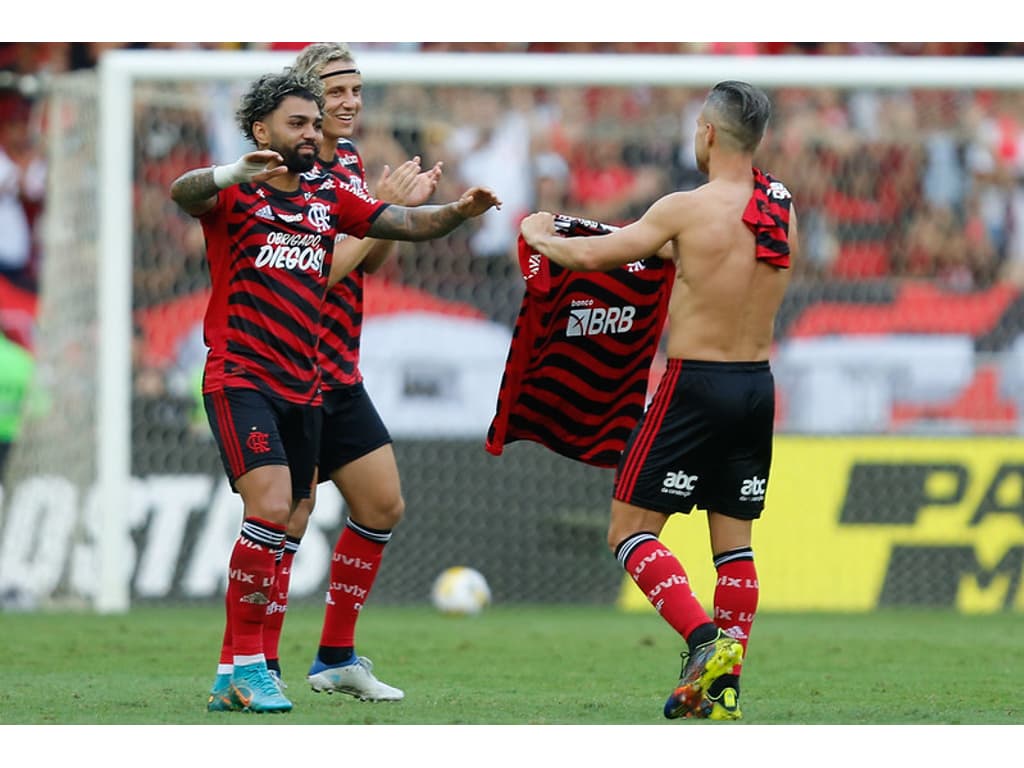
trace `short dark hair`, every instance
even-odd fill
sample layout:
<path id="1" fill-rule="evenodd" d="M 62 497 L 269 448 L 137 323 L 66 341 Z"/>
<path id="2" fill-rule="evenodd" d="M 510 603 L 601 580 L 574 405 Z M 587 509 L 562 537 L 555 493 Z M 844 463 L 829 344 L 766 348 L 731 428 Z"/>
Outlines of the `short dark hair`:
<path id="1" fill-rule="evenodd" d="M 720 121 L 717 127 L 729 134 L 742 150 L 753 153 L 759 145 L 772 112 L 771 101 L 764 91 L 745 82 L 729 80 L 720 82 L 713 87 L 706 100 L 706 107 L 715 112 Z"/>
<path id="2" fill-rule="evenodd" d="M 252 128 L 254 123 L 263 120 L 278 108 L 286 97 L 295 96 L 315 102 L 321 112 L 323 108 L 322 86 L 317 78 L 300 74 L 289 67 L 280 73 L 265 74 L 253 82 L 242 98 L 235 116 L 244 136 L 255 145 L 256 143 Z"/>

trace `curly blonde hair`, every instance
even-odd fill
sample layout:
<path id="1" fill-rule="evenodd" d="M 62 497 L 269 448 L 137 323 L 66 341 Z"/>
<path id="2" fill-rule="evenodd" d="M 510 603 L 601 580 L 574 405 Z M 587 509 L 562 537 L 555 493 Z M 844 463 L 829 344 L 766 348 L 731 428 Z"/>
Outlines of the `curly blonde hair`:
<path id="1" fill-rule="evenodd" d="M 305 75 L 319 78 L 323 66 L 330 62 L 339 61 L 355 63 L 354 55 L 346 43 L 330 42 L 319 42 L 310 44 L 301 50 L 295 61 L 293 66 L 295 70 Z"/>

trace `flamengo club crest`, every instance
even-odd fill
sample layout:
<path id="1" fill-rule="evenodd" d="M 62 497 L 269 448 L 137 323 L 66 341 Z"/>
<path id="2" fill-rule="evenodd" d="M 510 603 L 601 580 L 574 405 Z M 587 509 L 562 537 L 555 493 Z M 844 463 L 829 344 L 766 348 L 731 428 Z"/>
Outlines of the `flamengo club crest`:
<path id="1" fill-rule="evenodd" d="M 251 452 L 258 454 L 268 453 L 271 449 L 269 443 L 269 437 L 268 433 L 257 431 L 255 426 L 246 438 L 246 445 Z"/>
<path id="2" fill-rule="evenodd" d="M 319 232 L 325 232 L 331 227 L 331 222 L 330 209 L 322 203 L 318 202 L 314 202 L 309 207 L 307 213 L 307 217 L 311 225 Z"/>

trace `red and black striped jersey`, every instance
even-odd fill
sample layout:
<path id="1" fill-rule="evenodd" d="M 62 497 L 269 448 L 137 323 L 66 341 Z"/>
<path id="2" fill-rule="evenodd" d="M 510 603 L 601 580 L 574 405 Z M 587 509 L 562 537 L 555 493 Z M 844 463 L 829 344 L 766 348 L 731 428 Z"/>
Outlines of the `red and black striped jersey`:
<path id="1" fill-rule="evenodd" d="M 505 444 L 520 440 L 535 441 L 564 456 L 598 467 L 615 467 L 633 429 L 644 411 L 650 370 L 664 327 L 675 271 L 674 263 L 654 256 L 605 272 L 570 271 L 533 252 L 520 236 L 519 259 L 526 286 L 499 391 L 496 409 L 484 446 L 492 455 L 501 455 Z M 558 215 L 555 228 L 565 237 L 607 233 L 610 228 L 599 223 Z"/>
<path id="2" fill-rule="evenodd" d="M 789 221 L 792 198 L 790 193 L 783 183 L 755 167 L 753 171 L 754 179 L 754 190 L 743 215 L 743 220 L 755 235 L 756 241 L 755 257 L 779 268 L 788 268 L 790 264 L 790 250 L 788 240 Z"/>
<path id="3" fill-rule="evenodd" d="M 199 218 L 205 235 L 212 290 L 204 322 L 204 338 L 209 350 L 204 373 L 204 393 L 231 387 L 258 389 L 291 402 L 316 405 L 321 401 L 319 369 L 316 358 L 321 311 L 333 253 L 334 238 L 339 231 L 362 237 L 387 204 L 354 192 L 331 177 L 305 173 L 296 192 L 283 192 L 265 184 L 239 184 L 220 191 L 214 208 Z"/>
<path id="4" fill-rule="evenodd" d="M 359 367 L 360 344 L 363 316 L 365 269 L 361 263 L 328 291 L 323 306 L 318 357 L 322 375 L 323 390 L 333 390 L 360 382 L 362 377 Z M 338 143 L 336 155 L 331 163 L 318 162 L 321 172 L 331 174 L 355 189 L 365 191 L 365 170 L 361 158 L 352 142 L 342 138 Z"/>

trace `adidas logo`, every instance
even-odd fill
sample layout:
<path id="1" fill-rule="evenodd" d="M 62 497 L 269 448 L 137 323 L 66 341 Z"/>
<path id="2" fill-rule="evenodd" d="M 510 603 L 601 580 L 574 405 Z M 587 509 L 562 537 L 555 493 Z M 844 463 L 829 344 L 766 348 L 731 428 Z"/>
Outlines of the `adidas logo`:
<path id="1" fill-rule="evenodd" d="M 255 216 L 272 221 L 276 218 L 273 211 L 269 204 L 262 207 L 255 212 Z"/>

